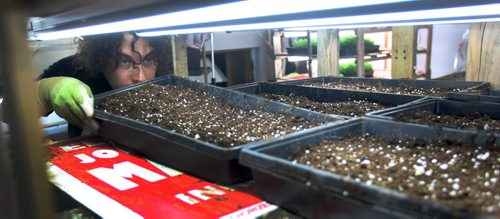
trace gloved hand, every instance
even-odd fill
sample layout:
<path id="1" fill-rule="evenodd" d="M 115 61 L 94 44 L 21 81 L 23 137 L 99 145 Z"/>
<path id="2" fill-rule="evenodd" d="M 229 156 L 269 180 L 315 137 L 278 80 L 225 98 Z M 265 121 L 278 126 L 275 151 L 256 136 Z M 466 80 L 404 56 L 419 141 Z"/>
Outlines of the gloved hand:
<path id="1" fill-rule="evenodd" d="M 92 93 L 89 87 L 84 83 L 77 79 L 69 77 L 52 77 L 41 80 L 38 84 L 37 92 L 39 101 L 43 108 L 45 113 L 47 113 L 53 110 L 61 117 L 68 121 L 70 123 L 81 128 L 85 127 L 85 121 L 88 121 L 93 115 L 93 102 Z"/>

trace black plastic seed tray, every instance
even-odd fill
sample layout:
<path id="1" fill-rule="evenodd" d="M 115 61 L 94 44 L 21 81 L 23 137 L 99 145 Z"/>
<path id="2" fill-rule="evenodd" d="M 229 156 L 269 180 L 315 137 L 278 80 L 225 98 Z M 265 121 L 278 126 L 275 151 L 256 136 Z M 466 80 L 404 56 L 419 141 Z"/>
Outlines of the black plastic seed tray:
<path id="1" fill-rule="evenodd" d="M 481 94 L 460 93 L 448 93 L 447 95 L 447 99 L 454 100 L 470 102 L 481 103 L 495 103 L 500 104 L 500 91 L 491 91 L 491 93 L 487 95 Z"/>
<path id="2" fill-rule="evenodd" d="M 259 82 L 261 83 L 254 83 L 244 86 L 242 85 L 231 89 L 245 93 L 251 94 L 268 93 L 270 94 L 287 95 L 293 94 L 299 96 L 303 96 L 316 101 L 323 102 L 336 102 L 358 100 L 364 100 L 381 104 L 385 106 L 392 107 L 404 104 L 410 102 L 425 99 L 421 96 L 403 95 L 384 93 L 374 93 L 351 90 L 335 89 L 327 89 L 312 87 L 308 87 L 275 83 Z M 334 117 L 351 118 L 351 117 L 340 115 L 330 115 Z"/>
<path id="3" fill-rule="evenodd" d="M 101 110 L 96 110 L 95 116 L 101 123 L 99 134 L 120 144 L 127 146 L 152 157 L 165 164 L 183 171 L 220 184 L 229 184 L 249 179 L 251 175 L 249 169 L 240 165 L 237 160 L 240 150 L 245 147 L 264 143 L 263 141 L 250 143 L 229 148 L 225 148 L 211 143 L 203 142 L 187 136 L 149 124 L 114 114 L 107 113 Z M 222 88 L 191 81 L 175 76 L 167 75 L 148 82 L 104 93 L 95 97 L 95 104 L 98 105 L 108 96 L 129 91 L 149 83 L 161 85 L 174 85 L 198 91 L 202 91 L 214 96 L 238 108 L 247 109 L 252 109 L 301 117 L 307 119 L 328 122 L 341 121 L 325 115 L 279 103 L 271 102 L 265 99 Z M 299 132 L 291 134 L 299 134 Z"/>
<path id="4" fill-rule="evenodd" d="M 475 215 L 454 211 L 447 207 L 435 204 L 389 189 L 354 181 L 338 174 L 318 169 L 288 160 L 290 156 L 308 145 L 316 145 L 325 140 L 333 140 L 349 135 L 360 135 L 367 134 L 386 139 L 415 139 L 428 140 L 437 138 L 461 140 L 470 143 L 482 144 L 486 142 L 496 141 L 496 146 L 500 146 L 500 138 L 485 134 L 477 134 L 454 130 L 439 130 L 434 127 L 425 127 L 385 120 L 364 117 L 350 120 L 340 124 L 327 127 L 305 136 L 290 136 L 268 144 L 245 148 L 240 155 L 240 163 L 252 169 L 257 194 L 265 200 L 308 218 L 433 218 L 481 218 Z"/>
<path id="5" fill-rule="evenodd" d="M 402 113 L 409 113 L 420 110 L 424 110 L 429 111 L 435 114 L 442 115 L 466 115 L 477 112 L 483 115 L 489 116 L 491 118 L 496 120 L 500 120 L 500 104 L 488 103 L 478 103 L 470 102 L 458 101 L 443 99 L 434 99 L 430 98 L 419 102 L 414 102 L 406 104 L 396 107 L 388 109 L 381 110 L 376 112 L 367 113 L 366 116 L 369 117 L 389 120 L 393 120 L 395 115 Z M 463 131 L 478 132 L 471 128 Z M 428 126 L 430 125 L 420 124 L 418 125 L 424 126 Z M 443 129 L 452 129 L 450 128 L 443 127 Z M 500 136 L 500 133 L 496 133 L 497 136 Z M 436 123 L 436 126 L 440 126 L 440 125 Z"/>
<path id="6" fill-rule="evenodd" d="M 470 92 L 484 94 L 488 94 L 491 88 L 490 84 L 486 82 L 465 82 L 455 81 L 433 80 L 411 80 L 389 79 L 358 78 L 344 77 L 320 77 L 316 78 L 312 78 L 300 80 L 282 82 L 280 83 L 287 84 L 303 85 L 309 83 L 325 83 L 342 82 L 347 84 L 350 83 L 364 83 L 370 85 L 382 85 L 386 87 L 395 87 L 404 86 L 414 88 L 435 88 L 450 89 L 455 88 L 464 89 L 464 92 Z M 419 95 L 400 94 L 400 95 L 419 96 Z"/>

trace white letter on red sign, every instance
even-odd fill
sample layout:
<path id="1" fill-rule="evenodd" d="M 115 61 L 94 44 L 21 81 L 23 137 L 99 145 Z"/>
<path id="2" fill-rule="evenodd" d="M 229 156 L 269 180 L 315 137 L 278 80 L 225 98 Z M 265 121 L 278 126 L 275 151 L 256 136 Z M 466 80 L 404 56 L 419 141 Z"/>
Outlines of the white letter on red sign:
<path id="1" fill-rule="evenodd" d="M 90 163 L 95 162 L 95 159 L 85 154 L 76 154 L 78 155 L 73 155 L 76 157 L 80 159 L 82 161 L 79 163 Z"/>
<path id="2" fill-rule="evenodd" d="M 132 163 L 127 161 L 113 165 L 115 168 L 104 168 L 102 167 L 86 171 L 89 173 L 103 181 L 118 189 L 122 191 L 133 188 L 138 186 L 137 184 L 125 178 L 132 178 L 134 175 L 142 178 L 150 182 L 155 182 L 166 178 L 165 176 L 161 175 Z"/>
<path id="3" fill-rule="evenodd" d="M 175 195 L 175 197 L 181 200 L 186 203 L 191 205 L 199 203 L 200 202 L 195 199 L 190 197 L 182 193 Z"/>
<path id="4" fill-rule="evenodd" d="M 119 154 L 118 152 L 113 150 L 107 149 L 99 149 L 101 150 L 97 150 L 93 152 L 92 151 L 92 155 L 98 158 L 114 158 L 118 156 Z"/>
<path id="5" fill-rule="evenodd" d="M 205 195 L 223 195 L 226 193 L 213 187 L 207 185 L 207 186 L 203 187 L 206 189 L 202 190 L 194 189 L 196 190 L 190 190 L 188 193 L 198 198 L 203 200 L 207 200 L 211 198 L 210 197 Z"/>

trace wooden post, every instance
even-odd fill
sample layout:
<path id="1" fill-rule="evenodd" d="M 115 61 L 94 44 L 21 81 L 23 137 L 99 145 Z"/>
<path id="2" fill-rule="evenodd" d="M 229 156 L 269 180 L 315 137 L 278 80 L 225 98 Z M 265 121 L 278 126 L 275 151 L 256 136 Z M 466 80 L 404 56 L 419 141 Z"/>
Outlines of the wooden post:
<path id="1" fill-rule="evenodd" d="M 425 77 L 427 80 L 431 79 L 431 70 L 430 65 L 431 61 L 432 49 L 432 41 L 433 25 L 426 25 L 427 29 L 427 40 L 426 51 L 425 56 L 426 54 L 425 65 L 425 69 L 426 73 Z"/>
<path id="2" fill-rule="evenodd" d="M 500 90 L 500 22 L 487 22 L 485 23 L 476 23 L 470 25 L 467 56 L 466 77 L 466 81 L 477 81 L 490 82 L 493 90 Z"/>
<path id="3" fill-rule="evenodd" d="M 328 30 L 318 30 L 317 56 L 318 62 L 318 77 L 331 76 L 339 76 L 339 29 L 332 29 Z"/>
<path id="4" fill-rule="evenodd" d="M 393 37 L 392 42 L 392 72 L 391 70 L 392 79 L 414 79 L 414 74 L 416 46 L 415 27 L 413 26 L 398 26 L 392 28 L 392 33 Z"/>
<path id="5" fill-rule="evenodd" d="M 0 57 L 0 71 L 2 75 L 2 80 L 4 96 L 3 109 L 3 118 L 9 122 L 9 138 L 2 137 L 4 133 L 0 133 L 0 171 L 2 179 L 0 181 L 0 194 L 2 198 L 0 210 L 3 218 L 50 218 L 54 217 L 52 193 L 50 193 L 46 170 L 47 148 L 42 146 L 42 131 L 38 120 L 42 111 L 36 101 L 36 87 L 33 80 L 33 69 L 29 62 L 30 55 L 28 51 L 25 28 L 28 11 L 1 2 L 0 7 L 0 46 L 2 50 Z M 9 142 L 7 146 L 2 144 Z"/>
<path id="6" fill-rule="evenodd" d="M 282 49 L 281 38 L 281 32 L 278 31 L 273 33 L 273 45 L 275 57 L 274 61 L 275 69 L 274 67 L 275 71 L 274 79 L 276 80 L 282 77 L 283 75 L 283 63 L 284 57 L 282 56 L 276 56 L 276 54 L 281 54 L 283 53 Z"/>
<path id="7" fill-rule="evenodd" d="M 174 71 L 174 75 L 180 76 L 186 78 L 188 78 L 189 74 L 188 69 L 187 52 L 187 48 L 186 35 L 179 35 L 175 36 L 172 36 L 172 45 L 173 43 L 172 50 L 173 63 Z"/>
<path id="8" fill-rule="evenodd" d="M 364 40 L 364 32 L 362 28 L 358 28 L 356 29 L 357 41 L 357 54 L 356 59 L 357 67 L 358 77 L 365 77 L 364 60 L 365 51 Z"/>

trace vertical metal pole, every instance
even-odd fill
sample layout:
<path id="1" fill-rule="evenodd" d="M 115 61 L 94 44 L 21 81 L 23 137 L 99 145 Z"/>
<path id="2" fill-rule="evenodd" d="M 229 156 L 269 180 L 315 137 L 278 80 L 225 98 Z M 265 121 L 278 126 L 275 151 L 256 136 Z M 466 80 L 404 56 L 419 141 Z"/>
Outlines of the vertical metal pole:
<path id="1" fill-rule="evenodd" d="M 311 36 L 311 31 L 309 30 L 307 30 L 307 36 L 308 52 L 308 72 L 309 78 L 312 78 L 312 58 L 313 54 L 312 53 Z"/>
<path id="2" fill-rule="evenodd" d="M 200 39 L 202 47 L 202 52 L 201 50 L 202 55 L 203 65 L 204 83 L 207 84 L 208 84 L 208 73 L 206 59 L 206 51 L 205 42 L 206 38 L 204 37 L 207 35 L 203 34 L 200 34 Z"/>
<path id="3" fill-rule="evenodd" d="M 211 34 L 210 32 L 211 36 L 211 38 L 210 36 L 211 42 L 211 67 L 212 73 L 211 84 L 214 85 L 215 85 L 216 81 L 215 75 L 215 71 L 214 56 L 214 35 L 212 31 Z"/>
<path id="4" fill-rule="evenodd" d="M 34 75 L 31 67 L 25 31 L 27 17 L 25 11 L 20 8 L 6 6 L 4 2 L 0 2 L 0 38 L 0 47 L 2 51 L 0 55 L 0 71 L 3 75 L 4 95 L 3 109 L 4 118 L 8 119 L 10 132 L 9 139 L 9 155 L 12 159 L 12 176 L 1 176 L 15 181 L 15 185 L 11 188 L 16 197 L 13 201 L 17 201 L 18 213 L 20 218 L 53 218 L 52 198 L 49 187 L 44 159 L 47 154 L 46 148 L 42 147 L 42 134 L 39 122 L 40 109 L 34 98 L 36 96 L 34 82 Z M 3 145 L 1 150 L 7 150 Z"/>

